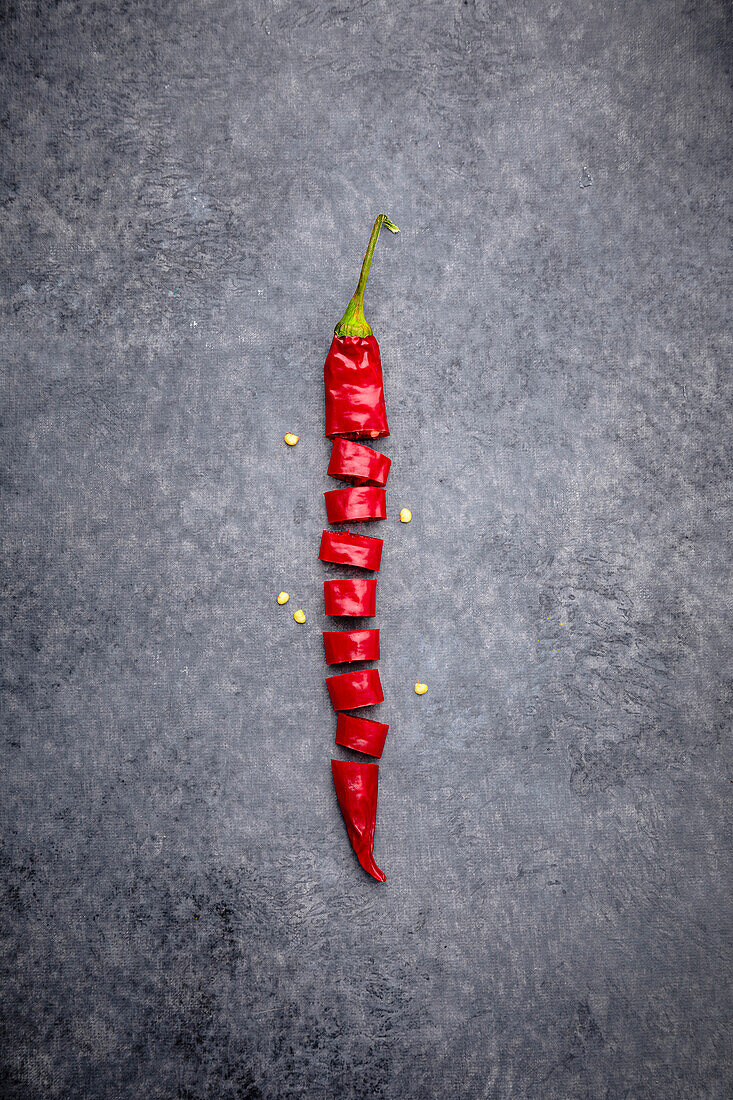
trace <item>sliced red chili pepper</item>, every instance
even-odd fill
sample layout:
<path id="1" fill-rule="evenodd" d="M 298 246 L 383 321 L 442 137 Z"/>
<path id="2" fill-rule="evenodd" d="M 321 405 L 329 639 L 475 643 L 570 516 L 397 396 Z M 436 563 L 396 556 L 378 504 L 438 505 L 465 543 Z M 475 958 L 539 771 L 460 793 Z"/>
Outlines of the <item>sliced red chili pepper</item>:
<path id="1" fill-rule="evenodd" d="M 323 638 L 327 664 L 333 664 L 360 661 L 378 661 L 380 658 L 379 629 L 366 629 L 351 631 L 323 631 Z"/>
<path id="2" fill-rule="evenodd" d="M 373 854 L 378 788 L 378 765 L 370 762 L 343 761 L 331 759 L 332 773 L 337 797 L 353 849 L 362 868 L 380 882 L 386 881 L 386 877 L 376 864 Z"/>
<path id="3" fill-rule="evenodd" d="M 364 316 L 363 297 L 376 242 L 383 224 L 394 233 L 400 230 L 383 214 L 379 214 L 374 224 L 356 290 L 342 318 L 337 326 L 324 368 L 326 408 L 326 437 L 331 438 L 338 436 L 375 439 L 389 434 L 384 399 L 383 379 L 379 346 Z"/>
<path id="4" fill-rule="evenodd" d="M 354 486 L 370 484 L 385 487 L 391 464 L 391 458 L 361 444 L 348 439 L 336 438 L 333 443 L 327 474 L 332 477 L 351 482 Z"/>
<path id="5" fill-rule="evenodd" d="M 389 725 L 341 712 L 338 714 L 335 744 L 379 758 L 382 754 Z"/>
<path id="6" fill-rule="evenodd" d="M 323 530 L 319 556 L 320 560 L 378 571 L 380 567 L 383 544 L 383 540 L 373 537 L 353 534 L 347 531 L 333 531 Z"/>
<path id="7" fill-rule="evenodd" d="M 386 518 L 386 494 L 383 487 L 358 486 L 329 491 L 324 493 L 328 523 L 338 523 L 352 521 L 378 520 Z"/>
<path id="8" fill-rule="evenodd" d="M 376 579 L 359 579 L 341 579 L 324 581 L 324 590 L 325 612 L 326 616 L 349 616 L 372 617 L 376 612 Z"/>
<path id="9" fill-rule="evenodd" d="M 382 702 L 384 698 L 378 669 L 364 669 L 325 678 L 334 711 L 349 710 L 372 705 Z"/>

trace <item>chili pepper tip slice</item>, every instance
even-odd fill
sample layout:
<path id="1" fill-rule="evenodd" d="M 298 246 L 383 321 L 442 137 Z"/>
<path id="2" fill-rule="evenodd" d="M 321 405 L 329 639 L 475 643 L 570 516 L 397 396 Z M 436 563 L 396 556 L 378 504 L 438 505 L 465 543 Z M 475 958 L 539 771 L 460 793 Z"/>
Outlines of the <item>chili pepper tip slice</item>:
<path id="1" fill-rule="evenodd" d="M 386 876 L 376 864 L 373 854 L 378 788 L 378 765 L 373 763 L 346 761 L 331 759 L 334 786 L 352 847 L 362 868 L 379 882 L 385 882 Z"/>

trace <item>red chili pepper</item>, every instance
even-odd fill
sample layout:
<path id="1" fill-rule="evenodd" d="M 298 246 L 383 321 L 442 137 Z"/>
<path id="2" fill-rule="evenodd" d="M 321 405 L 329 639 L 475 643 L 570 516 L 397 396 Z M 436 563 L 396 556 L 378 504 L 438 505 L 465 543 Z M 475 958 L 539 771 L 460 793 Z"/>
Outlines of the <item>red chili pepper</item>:
<path id="1" fill-rule="evenodd" d="M 364 669 L 325 678 L 334 711 L 349 710 L 381 703 L 384 698 L 378 669 Z"/>
<path id="2" fill-rule="evenodd" d="M 380 882 L 386 881 L 386 876 L 378 867 L 373 856 L 378 787 L 378 765 L 368 762 L 343 761 L 331 759 L 332 773 L 338 801 L 352 846 L 362 868 Z"/>
<path id="3" fill-rule="evenodd" d="M 373 617 L 376 612 L 376 579 L 360 579 L 344 579 L 324 581 L 324 590 L 325 612 L 326 616 L 346 616 Z"/>
<path id="4" fill-rule="evenodd" d="M 380 567 L 383 544 L 381 539 L 353 534 L 347 531 L 341 532 L 323 530 L 319 556 L 320 560 L 378 571 Z"/>
<path id="5" fill-rule="evenodd" d="M 328 523 L 337 523 L 353 521 L 381 520 L 386 518 L 386 494 L 384 488 L 365 486 L 332 490 L 324 493 Z"/>
<path id="6" fill-rule="evenodd" d="M 323 631 L 323 637 L 327 665 L 359 661 L 378 661 L 380 657 L 379 629 L 366 629 L 353 631 Z"/>
<path id="7" fill-rule="evenodd" d="M 350 749 L 356 751 L 379 758 L 382 754 L 389 725 L 341 712 L 338 715 L 335 743 Z"/>
<path id="8" fill-rule="evenodd" d="M 383 214 L 379 214 L 374 224 L 356 290 L 342 318 L 337 326 L 324 368 L 326 403 L 326 437 L 377 438 L 389 435 L 384 398 L 382 369 L 378 343 L 364 317 L 363 298 L 374 250 L 382 224 L 396 234 L 400 230 Z"/>
<path id="9" fill-rule="evenodd" d="M 332 477 L 350 482 L 355 485 L 363 485 L 370 484 L 385 487 L 391 464 L 391 459 L 377 451 L 349 439 L 337 438 L 333 443 L 327 474 Z"/>

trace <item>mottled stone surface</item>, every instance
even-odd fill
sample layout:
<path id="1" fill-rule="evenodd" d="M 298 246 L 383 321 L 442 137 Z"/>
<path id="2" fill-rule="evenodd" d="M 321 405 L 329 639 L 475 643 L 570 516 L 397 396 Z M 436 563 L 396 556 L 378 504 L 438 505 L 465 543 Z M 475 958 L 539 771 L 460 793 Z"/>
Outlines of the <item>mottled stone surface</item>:
<path id="1" fill-rule="evenodd" d="M 4 683 L 2 768 L 3 1098 L 81 1100 L 537 1098 L 722 1098 L 733 1090 L 730 987 L 731 659 L 731 346 L 726 286 L 730 113 L 726 11 L 723 2 L 568 0 L 303 3 L 223 0 L 19 3 L 3 6 L 2 142 Z M 389 882 L 376 886 L 352 858 L 328 769 L 335 725 L 324 684 L 321 581 L 340 572 L 317 563 L 326 469 L 321 372 L 332 328 L 351 294 L 373 216 L 383 209 L 403 231 L 379 241 L 366 310 L 382 345 L 392 437 L 381 446 L 393 459 L 378 610 L 386 700 L 374 716 L 392 723 L 381 768 L 376 854 Z"/>

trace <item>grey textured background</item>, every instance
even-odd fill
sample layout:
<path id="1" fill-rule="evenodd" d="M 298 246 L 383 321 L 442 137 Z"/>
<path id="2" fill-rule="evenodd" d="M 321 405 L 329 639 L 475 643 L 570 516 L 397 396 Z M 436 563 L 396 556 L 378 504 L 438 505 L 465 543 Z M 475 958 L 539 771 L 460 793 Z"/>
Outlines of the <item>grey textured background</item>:
<path id="1" fill-rule="evenodd" d="M 3 7 L 3 412 L 4 680 L 2 780 L 3 1097 L 24 1098 L 621 1098 L 730 1097 L 733 1086 L 730 987 L 730 551 L 731 400 L 726 288 L 730 54 L 723 2 L 543 0 L 303 4 L 217 1 L 20 3 Z M 323 682 L 321 581 L 330 573 L 316 561 L 326 484 L 321 371 L 331 332 L 352 291 L 373 216 L 383 209 L 403 230 L 379 241 L 366 308 L 382 347 L 392 436 L 380 446 L 394 459 L 378 609 L 386 699 L 376 716 L 392 723 L 381 768 L 376 854 L 389 882 L 377 887 L 352 858 L 328 772 L 335 724 Z M 295 451 L 281 443 L 286 429 L 302 436 Z M 408 528 L 395 519 L 404 504 L 415 514 Z"/>

